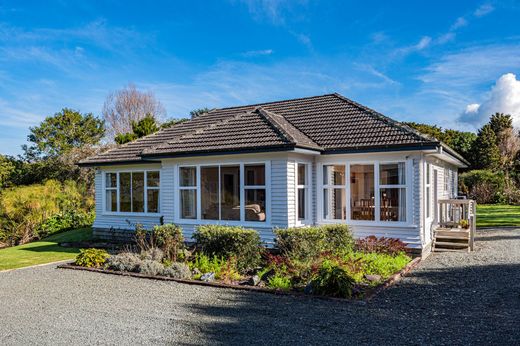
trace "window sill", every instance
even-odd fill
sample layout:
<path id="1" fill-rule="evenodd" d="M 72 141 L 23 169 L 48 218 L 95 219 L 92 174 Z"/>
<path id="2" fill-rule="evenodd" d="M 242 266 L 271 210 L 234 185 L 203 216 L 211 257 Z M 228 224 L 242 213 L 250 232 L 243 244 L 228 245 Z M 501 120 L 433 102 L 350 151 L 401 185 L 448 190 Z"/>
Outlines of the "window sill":
<path id="1" fill-rule="evenodd" d="M 207 220 L 185 219 L 177 219 L 173 221 L 176 224 L 202 225 L 213 225 L 236 226 L 251 227 L 272 228 L 270 223 L 263 222 L 245 221 L 217 220 Z"/>
<path id="2" fill-rule="evenodd" d="M 377 227 L 400 228 L 417 228 L 417 225 L 405 222 L 380 221 L 359 221 L 349 220 L 351 221 L 345 220 L 319 220 L 316 224 L 346 224 L 349 226 L 356 226 Z"/>
<path id="3" fill-rule="evenodd" d="M 155 217 L 160 217 L 163 215 L 160 213 L 145 213 L 141 212 L 137 213 L 129 212 L 104 212 L 100 214 L 104 216 L 125 216 L 130 217 L 134 216 Z"/>

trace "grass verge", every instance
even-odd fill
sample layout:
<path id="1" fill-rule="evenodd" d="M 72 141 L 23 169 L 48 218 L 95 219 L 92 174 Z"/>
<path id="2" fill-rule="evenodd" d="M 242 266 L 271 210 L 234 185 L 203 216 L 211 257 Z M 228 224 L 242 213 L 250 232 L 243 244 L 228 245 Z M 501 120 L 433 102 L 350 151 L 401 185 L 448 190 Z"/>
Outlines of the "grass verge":
<path id="1" fill-rule="evenodd" d="M 62 242 L 76 242 L 88 240 L 92 238 L 92 228 L 82 228 L 56 234 L 42 240 L 0 250 L 0 270 L 15 269 L 35 265 L 49 263 L 63 260 L 74 259 L 79 252 L 79 249 L 73 248 L 65 248 L 58 245 Z"/>
<path id="2" fill-rule="evenodd" d="M 520 226 L 520 206 L 502 205 L 477 205 L 477 227 L 509 226 Z"/>

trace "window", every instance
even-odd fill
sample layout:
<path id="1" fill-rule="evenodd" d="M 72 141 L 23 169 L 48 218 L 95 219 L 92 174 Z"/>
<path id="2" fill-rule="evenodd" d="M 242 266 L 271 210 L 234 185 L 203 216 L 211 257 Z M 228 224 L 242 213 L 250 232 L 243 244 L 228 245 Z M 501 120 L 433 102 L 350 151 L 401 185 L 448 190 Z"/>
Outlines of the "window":
<path id="1" fill-rule="evenodd" d="M 322 219 L 327 220 L 374 221 L 405 222 L 407 205 L 406 162 L 376 163 L 367 164 L 363 163 L 353 163 L 349 165 L 332 164 L 323 166 L 322 193 L 320 197 L 322 204 Z M 349 201 L 347 206 L 347 197 Z"/>
<path id="2" fill-rule="evenodd" d="M 324 203 L 323 212 L 323 218 L 327 220 L 346 220 L 346 200 L 345 177 L 345 165 L 325 165 L 323 168 L 323 199 Z"/>
<path id="3" fill-rule="evenodd" d="M 430 175 L 431 175 L 430 169 L 431 171 L 430 164 L 426 164 L 426 177 L 425 181 L 426 181 L 425 185 L 426 189 L 426 197 L 425 195 L 426 205 L 425 207 L 426 211 L 426 217 L 430 219 L 431 213 L 431 179 Z"/>
<path id="4" fill-rule="evenodd" d="M 179 170 L 180 207 L 180 217 L 183 219 L 197 219 L 197 172 L 196 167 L 181 167 Z"/>
<path id="5" fill-rule="evenodd" d="M 245 187 L 244 185 L 245 199 L 245 221 L 257 221 L 264 222 L 266 218 L 266 200 L 265 177 L 265 165 L 244 165 L 244 179 Z"/>
<path id="6" fill-rule="evenodd" d="M 218 220 L 233 221 L 239 221 L 243 219 L 249 221 L 266 222 L 266 203 L 265 164 L 243 165 L 225 165 L 201 166 L 198 171 L 196 167 L 179 167 L 179 173 L 180 219 L 188 219 Z M 200 182 L 196 181 L 198 172 L 200 172 Z M 197 200 L 197 192 L 200 192 L 200 201 Z M 241 187 L 242 173 L 244 183 Z M 200 216 L 196 213 L 200 207 Z M 242 202 L 242 195 L 245 201 Z"/>
<path id="7" fill-rule="evenodd" d="M 308 165 L 299 163 L 297 165 L 297 214 L 298 220 L 306 220 L 308 211 L 307 212 L 308 190 L 308 184 L 307 169 Z"/>
<path id="8" fill-rule="evenodd" d="M 159 194 L 160 176 L 159 171 L 139 171 L 137 172 L 117 172 L 105 174 L 105 210 L 109 212 L 150 213 L 159 213 Z"/>
<path id="9" fill-rule="evenodd" d="M 444 191 L 449 191 L 449 180 L 450 170 L 448 168 L 444 168 Z"/>
<path id="10" fill-rule="evenodd" d="M 399 163 L 385 164 L 380 164 L 380 186 L 380 217 L 381 221 L 406 221 L 406 193 L 405 170 L 405 165 L 404 161 Z"/>
<path id="11" fill-rule="evenodd" d="M 350 165 L 350 187 L 351 209 L 351 220 L 375 220 L 375 192 L 374 169 L 374 165 L 356 165 Z"/>

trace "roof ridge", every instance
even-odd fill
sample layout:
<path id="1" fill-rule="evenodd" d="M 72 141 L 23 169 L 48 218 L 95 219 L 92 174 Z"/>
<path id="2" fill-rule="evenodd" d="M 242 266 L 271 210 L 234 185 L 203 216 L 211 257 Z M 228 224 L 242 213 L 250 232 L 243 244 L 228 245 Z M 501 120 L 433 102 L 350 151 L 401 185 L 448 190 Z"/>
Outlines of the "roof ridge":
<path id="1" fill-rule="evenodd" d="M 352 100 L 338 93 L 334 93 L 333 95 L 340 99 L 357 107 L 367 112 L 371 115 L 387 123 L 388 124 L 410 133 L 420 138 L 425 140 L 432 141 L 433 138 L 422 133 L 412 128 L 386 116 L 370 108 Z M 437 139 L 435 142 L 439 142 Z"/>
<path id="2" fill-rule="evenodd" d="M 310 96 L 309 96 L 291 99 L 289 99 L 274 101 L 260 103 L 250 104 L 238 106 L 225 107 L 221 108 L 216 108 L 212 110 L 226 110 L 240 108 L 245 108 L 258 107 L 287 102 L 305 100 L 323 97 L 328 96 L 333 96 L 336 94 L 334 93 L 330 93 L 326 94 Z"/>

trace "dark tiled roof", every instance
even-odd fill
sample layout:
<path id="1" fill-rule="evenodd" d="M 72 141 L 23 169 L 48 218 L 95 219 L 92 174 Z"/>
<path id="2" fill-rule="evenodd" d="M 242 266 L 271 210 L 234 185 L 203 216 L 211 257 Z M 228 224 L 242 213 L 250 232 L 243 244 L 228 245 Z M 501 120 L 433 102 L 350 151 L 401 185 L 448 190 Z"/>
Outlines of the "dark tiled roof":
<path id="1" fill-rule="evenodd" d="M 257 150 L 272 150 L 287 149 L 299 147 L 323 152 L 358 151 L 369 149 L 438 144 L 437 141 L 338 94 L 319 96 L 238 107 L 225 108 L 213 110 L 189 121 L 184 122 L 82 161 L 83 165 L 125 162 L 137 162 L 145 158 L 150 159 L 156 156 L 175 156 L 217 152 L 237 152 Z"/>

